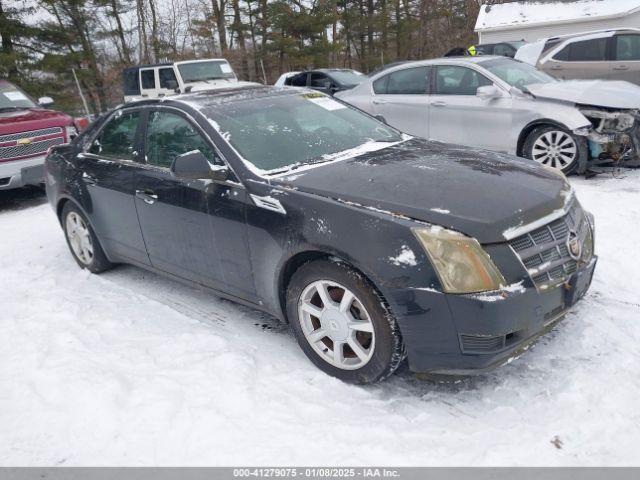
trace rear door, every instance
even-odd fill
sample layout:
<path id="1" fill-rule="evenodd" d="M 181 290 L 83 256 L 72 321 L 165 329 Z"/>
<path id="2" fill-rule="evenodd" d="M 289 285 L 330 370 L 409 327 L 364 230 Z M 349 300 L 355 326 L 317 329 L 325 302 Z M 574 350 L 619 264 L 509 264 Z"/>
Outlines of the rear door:
<path id="1" fill-rule="evenodd" d="M 510 97 L 489 99 L 481 98 L 475 94 L 480 86 L 494 85 L 492 81 L 474 69 L 465 66 L 453 65 L 439 65 L 434 67 L 434 73 L 431 87 L 432 93 L 429 98 L 429 138 L 448 143 L 480 147 L 497 151 L 509 151 L 512 142 L 510 137 L 512 114 L 512 101 Z"/>
<path id="2" fill-rule="evenodd" d="M 244 187 L 233 178 L 225 182 L 216 182 L 209 180 L 187 180 L 175 177 L 169 169 L 176 156 L 198 149 L 213 163 L 224 164 L 223 160 L 206 135 L 193 120 L 177 109 L 169 108 L 156 108 L 148 112 L 145 134 L 145 166 L 135 176 L 136 206 L 148 254 L 152 265 L 160 270 L 200 283 L 245 299 L 251 299 L 255 293 L 246 236 L 245 207 L 248 200 Z"/>
<path id="3" fill-rule="evenodd" d="M 570 42 L 557 52 L 545 63 L 543 68 L 546 72 L 559 79 L 605 79 L 609 77 L 610 69 L 610 64 L 608 60 L 609 43 L 610 35 L 601 37 L 584 40 Z"/>
<path id="4" fill-rule="evenodd" d="M 407 133 L 420 137 L 427 138 L 429 134 L 428 129 L 428 101 L 427 90 L 429 71 L 429 66 L 422 66 L 402 69 L 392 72 L 380 78 L 373 82 L 372 106 L 375 115 L 382 116 L 387 123 Z"/>
<path id="5" fill-rule="evenodd" d="M 141 97 L 147 97 L 154 98 L 158 96 L 158 85 L 156 72 L 156 68 L 142 68 L 139 72 L 140 77 L 140 81 Z"/>
<path id="6" fill-rule="evenodd" d="M 134 176 L 139 167 L 138 159 L 141 148 L 140 128 L 142 112 L 138 109 L 117 110 L 91 141 L 84 152 L 78 155 L 82 187 L 88 200 L 84 205 L 90 221 L 107 252 L 120 258 L 144 264 L 149 263 L 138 221 L 134 200 Z"/>
<path id="7" fill-rule="evenodd" d="M 640 84 L 640 34 L 620 34 L 613 37 L 612 58 L 610 76 L 611 80 L 625 80 L 636 84 Z"/>

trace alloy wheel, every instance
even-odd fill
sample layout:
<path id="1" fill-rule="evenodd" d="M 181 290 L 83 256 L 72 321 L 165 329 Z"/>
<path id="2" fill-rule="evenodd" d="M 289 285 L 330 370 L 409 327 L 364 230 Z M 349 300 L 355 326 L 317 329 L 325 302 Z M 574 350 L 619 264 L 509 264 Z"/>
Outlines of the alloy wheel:
<path id="1" fill-rule="evenodd" d="M 560 130 L 554 130 L 543 133 L 534 143 L 532 149 L 532 159 L 544 165 L 563 170 L 567 169 L 576 160 L 578 153 L 577 145 L 572 136 L 565 132 Z"/>
<path id="2" fill-rule="evenodd" d="M 66 218 L 66 233 L 71 247 L 75 255 L 84 265 L 90 265 L 94 257 L 94 251 L 90 231 L 82 217 L 75 212 L 71 211 Z"/>
<path id="3" fill-rule="evenodd" d="M 373 354 L 375 346 L 375 335 L 373 323 L 369 314 L 361 302 L 352 291 L 335 282 L 326 280 L 319 280 L 308 285 L 301 294 L 298 303 L 298 318 L 306 340 L 321 358 L 335 367 L 345 370 L 353 370 L 361 368 L 368 363 Z"/>

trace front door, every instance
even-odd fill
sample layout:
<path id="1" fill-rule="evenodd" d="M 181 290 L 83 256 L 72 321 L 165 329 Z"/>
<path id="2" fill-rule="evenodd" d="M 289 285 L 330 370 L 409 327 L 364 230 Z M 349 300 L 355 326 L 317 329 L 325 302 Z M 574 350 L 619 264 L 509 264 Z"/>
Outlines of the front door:
<path id="1" fill-rule="evenodd" d="M 138 221 L 134 200 L 134 176 L 139 167 L 137 162 L 140 149 L 139 126 L 141 122 L 141 110 L 118 110 L 105 124 L 83 153 L 78 155 L 81 174 L 81 185 L 86 194 L 83 206 L 106 251 L 110 256 L 145 264 L 149 263 Z"/>
<path id="2" fill-rule="evenodd" d="M 622 34 L 614 37 L 613 57 L 610 69 L 610 78 L 613 80 L 622 80 L 631 82 L 640 86 L 640 34 Z"/>
<path id="3" fill-rule="evenodd" d="M 429 99 L 429 139 L 455 144 L 472 146 L 506 152 L 511 149 L 513 142 L 511 136 L 512 102 L 510 97 L 486 99 L 476 95 L 478 87 L 493 85 L 492 81 L 474 69 L 456 65 L 440 65 L 435 68 L 434 79 L 432 83 L 432 94 Z"/>
<path id="4" fill-rule="evenodd" d="M 224 162 L 203 132 L 189 119 L 174 109 L 157 109 L 149 111 L 145 136 L 146 166 L 137 173 L 135 178 L 136 206 L 148 254 L 152 265 L 158 269 L 211 287 L 245 299 L 252 299 L 255 293 L 246 236 L 245 207 L 248 200 L 244 187 L 235 181 L 215 182 L 208 180 L 187 180 L 178 178 L 171 173 L 170 167 L 176 156 L 199 149 L 213 164 Z"/>
<path id="5" fill-rule="evenodd" d="M 374 93 L 372 97 L 372 108 L 376 116 L 383 117 L 388 124 L 404 132 L 420 137 L 428 138 L 428 101 L 427 90 L 429 67 L 415 67 L 395 71 L 376 80 L 373 85 Z"/>

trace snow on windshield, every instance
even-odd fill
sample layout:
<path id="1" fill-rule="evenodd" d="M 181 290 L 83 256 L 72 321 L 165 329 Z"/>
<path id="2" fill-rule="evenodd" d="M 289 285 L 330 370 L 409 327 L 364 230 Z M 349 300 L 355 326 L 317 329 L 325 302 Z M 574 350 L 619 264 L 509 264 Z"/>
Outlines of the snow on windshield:
<path id="1" fill-rule="evenodd" d="M 350 158 L 406 140 L 401 133 L 362 113 L 325 95 L 315 92 L 305 92 L 295 94 L 252 98 L 250 102 L 242 99 L 202 109 L 202 113 L 207 117 L 212 125 L 246 162 L 249 169 L 258 174 L 273 174 L 318 163 Z"/>

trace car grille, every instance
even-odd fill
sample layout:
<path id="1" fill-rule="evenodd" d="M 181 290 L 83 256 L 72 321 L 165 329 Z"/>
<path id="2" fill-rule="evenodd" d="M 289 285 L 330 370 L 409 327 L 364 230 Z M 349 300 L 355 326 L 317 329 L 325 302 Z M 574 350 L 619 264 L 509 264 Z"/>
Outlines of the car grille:
<path id="1" fill-rule="evenodd" d="M 32 138 L 55 135 L 61 135 L 63 131 L 61 127 L 52 127 L 50 128 L 30 131 L 11 134 L 5 135 L 0 136 L 0 143 L 5 143 L 27 138 Z"/>
<path id="2" fill-rule="evenodd" d="M 587 236 L 591 235 L 589 225 L 584 212 L 578 202 L 574 201 L 568 212 L 565 216 L 546 225 L 516 238 L 510 241 L 510 245 L 519 257 L 538 289 L 565 282 L 578 268 L 578 262 L 570 256 L 567 244 L 569 235 L 571 231 L 576 233 L 584 246 Z"/>
<path id="3" fill-rule="evenodd" d="M 34 142 L 24 145 L 17 145 L 5 147 L 0 147 L 0 160 L 7 160 L 17 158 L 24 158 L 44 153 L 52 146 L 59 145 L 64 143 L 64 137 L 57 137 L 50 139 Z"/>

